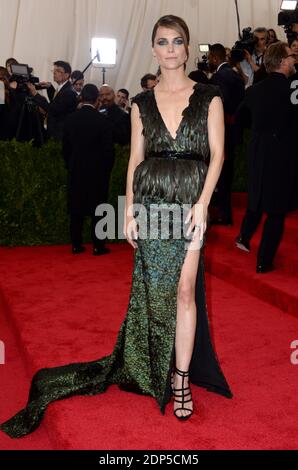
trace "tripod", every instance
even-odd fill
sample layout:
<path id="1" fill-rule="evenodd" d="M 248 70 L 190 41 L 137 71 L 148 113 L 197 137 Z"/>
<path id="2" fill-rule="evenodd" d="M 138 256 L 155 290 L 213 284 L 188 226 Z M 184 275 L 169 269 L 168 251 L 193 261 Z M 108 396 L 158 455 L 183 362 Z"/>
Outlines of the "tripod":
<path id="1" fill-rule="evenodd" d="M 103 66 L 102 71 L 103 80 L 102 84 L 104 85 L 106 83 L 105 78 L 106 70 Z"/>
<path id="2" fill-rule="evenodd" d="M 93 61 L 97 58 L 99 61 L 99 54 L 97 50 L 97 53 L 92 59 L 89 63 L 84 69 L 82 72 L 83 75 L 87 70 L 93 63 Z M 102 66 L 103 84 L 105 84 L 105 79 L 106 69 L 103 67 Z M 72 84 L 73 85 L 80 79 L 76 79 Z"/>
<path id="3" fill-rule="evenodd" d="M 16 136 L 16 140 L 23 141 L 28 141 L 33 140 L 36 146 L 40 146 L 44 144 L 44 133 L 42 127 L 41 117 L 36 105 L 31 96 L 25 96 L 22 105 L 18 122 L 17 127 Z"/>

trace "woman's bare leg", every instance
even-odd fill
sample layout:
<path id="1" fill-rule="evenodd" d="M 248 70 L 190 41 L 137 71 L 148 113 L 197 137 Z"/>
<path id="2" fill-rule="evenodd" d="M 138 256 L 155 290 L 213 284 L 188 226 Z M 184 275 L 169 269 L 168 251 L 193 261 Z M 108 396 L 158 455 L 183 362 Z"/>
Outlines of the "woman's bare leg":
<path id="1" fill-rule="evenodd" d="M 178 286 L 177 301 L 177 313 L 176 336 L 175 342 L 176 362 L 176 367 L 183 371 L 188 371 L 193 352 L 197 315 L 195 300 L 195 287 L 200 254 L 200 250 L 189 249 L 186 256 L 182 269 Z M 178 389 L 182 389 L 182 377 L 175 373 L 174 380 L 174 387 Z M 177 411 L 177 416 L 188 416 L 190 411 Z M 184 405 L 189 409 L 193 409 L 193 403 L 189 402 Z M 181 407 L 181 404 L 174 402 L 174 410 Z M 184 380 L 184 385 L 188 387 L 189 377 Z M 181 395 L 181 391 L 177 394 Z"/>

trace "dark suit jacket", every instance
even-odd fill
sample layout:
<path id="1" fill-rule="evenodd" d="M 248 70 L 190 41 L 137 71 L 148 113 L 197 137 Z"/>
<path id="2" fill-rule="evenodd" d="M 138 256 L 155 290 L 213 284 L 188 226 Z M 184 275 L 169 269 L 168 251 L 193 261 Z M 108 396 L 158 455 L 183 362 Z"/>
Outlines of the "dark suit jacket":
<path id="1" fill-rule="evenodd" d="M 130 143 L 131 133 L 130 116 L 122 109 L 118 105 L 114 104 L 113 105 L 100 110 L 103 114 L 107 116 L 109 122 L 112 128 L 113 135 L 113 139 L 114 143 L 117 143 L 121 145 L 125 145 Z"/>
<path id="2" fill-rule="evenodd" d="M 1 104 L 0 107 L 0 140 L 6 140 L 8 137 L 9 139 L 8 121 L 9 117 L 9 109 L 7 104 Z"/>
<path id="3" fill-rule="evenodd" d="M 223 96 L 223 101 L 225 113 L 230 116 L 234 115 L 241 102 L 243 101 L 245 93 L 245 86 L 243 81 L 239 75 L 234 71 L 230 65 L 226 63 L 222 65 L 218 71 L 213 75 L 211 79 L 211 83 L 217 85 L 220 89 Z"/>
<path id="4" fill-rule="evenodd" d="M 42 96 L 38 94 L 34 97 L 34 101 L 43 109 L 47 112 L 47 133 L 49 138 L 53 138 L 56 140 L 62 140 L 63 129 L 65 118 L 70 114 L 75 111 L 77 104 L 77 98 L 75 93 L 70 82 L 64 83 L 64 85 L 54 99 L 54 90 L 53 86 L 48 92 L 48 95 L 50 99 L 50 103 Z"/>
<path id="5" fill-rule="evenodd" d="M 112 131 L 107 119 L 91 106 L 84 106 L 66 118 L 64 129 L 63 142 L 63 153 L 66 165 L 69 172 L 69 209 L 71 213 L 81 215 L 94 215 L 95 208 L 100 204 L 107 201 L 108 187 L 111 168 L 111 161 L 113 157 Z"/>
<path id="6" fill-rule="evenodd" d="M 250 121 L 252 129 L 252 135 L 249 147 L 248 160 L 249 173 L 248 178 L 249 200 L 249 208 L 255 210 L 259 207 L 266 212 L 283 213 L 295 209 L 295 201 L 297 201 L 297 162 L 298 158 L 297 139 L 297 122 L 296 117 L 297 109 L 291 100 L 291 82 L 282 73 L 272 73 L 263 81 L 247 89 L 245 99 L 238 112 L 238 120 L 245 123 Z"/>
<path id="7" fill-rule="evenodd" d="M 189 78 L 198 83 L 209 84 L 209 80 L 207 76 L 203 71 L 199 70 L 197 70 L 190 72 L 190 74 L 188 76 Z"/>
<path id="8" fill-rule="evenodd" d="M 263 62 L 259 69 L 254 74 L 253 84 L 256 84 L 260 82 L 266 78 L 267 78 L 269 74 L 267 72 L 264 64 Z"/>
<path id="9" fill-rule="evenodd" d="M 223 98 L 223 103 L 225 114 L 225 137 L 226 157 L 229 157 L 230 152 L 229 149 L 233 149 L 237 144 L 241 142 L 241 131 L 234 123 L 234 116 L 245 95 L 245 86 L 243 81 L 237 72 L 235 72 L 229 64 L 223 64 L 219 70 L 212 77 L 210 81 L 220 88 Z"/>

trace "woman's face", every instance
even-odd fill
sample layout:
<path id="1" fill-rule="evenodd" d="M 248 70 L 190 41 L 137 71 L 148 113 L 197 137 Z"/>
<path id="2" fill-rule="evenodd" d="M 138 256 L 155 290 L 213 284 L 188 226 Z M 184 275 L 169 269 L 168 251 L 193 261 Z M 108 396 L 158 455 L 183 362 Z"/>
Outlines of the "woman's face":
<path id="1" fill-rule="evenodd" d="M 275 34 L 274 31 L 270 30 L 268 32 L 268 44 L 271 44 L 275 42 L 276 40 Z"/>
<path id="2" fill-rule="evenodd" d="M 177 69 L 183 66 L 187 60 L 187 51 L 186 53 L 188 47 L 185 43 L 183 37 L 175 30 L 163 27 L 159 27 L 157 30 L 156 35 L 154 40 L 153 53 L 157 60 L 161 68 L 172 70 Z"/>
<path id="3" fill-rule="evenodd" d="M 293 41 L 293 42 L 291 46 L 291 50 L 296 54 L 298 54 L 298 40 L 297 40 Z"/>

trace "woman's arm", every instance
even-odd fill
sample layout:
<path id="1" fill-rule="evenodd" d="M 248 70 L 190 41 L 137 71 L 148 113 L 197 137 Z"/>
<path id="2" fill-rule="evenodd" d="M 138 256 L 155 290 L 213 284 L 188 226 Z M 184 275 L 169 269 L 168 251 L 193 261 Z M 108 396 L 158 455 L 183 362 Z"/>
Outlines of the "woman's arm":
<path id="1" fill-rule="evenodd" d="M 222 100 L 218 97 L 214 97 L 211 102 L 209 107 L 208 122 L 208 133 L 210 153 L 210 162 L 203 190 L 198 202 L 209 205 L 213 193 L 219 178 L 222 168 L 224 160 L 224 136 L 225 132 L 224 119 L 224 114 Z"/>
<path id="2" fill-rule="evenodd" d="M 203 241 L 203 236 L 207 227 L 207 223 L 208 207 L 213 193 L 219 178 L 222 168 L 224 160 L 224 136 L 225 132 L 224 119 L 224 114 L 222 101 L 220 97 L 214 97 L 211 102 L 209 107 L 208 122 L 208 133 L 210 152 L 210 162 L 203 190 L 199 199 L 190 212 L 186 220 L 187 224 L 191 218 L 191 223 L 186 235 L 189 235 L 194 228 L 194 239 L 199 232 L 200 236 L 200 241 Z"/>
<path id="3" fill-rule="evenodd" d="M 136 236 L 136 225 L 134 222 L 132 210 L 133 200 L 133 178 L 135 169 L 144 159 L 144 154 L 145 148 L 144 144 L 143 127 L 138 107 L 136 103 L 132 104 L 131 119 L 131 125 L 132 129 L 131 136 L 131 145 L 130 156 L 127 174 L 126 192 L 125 211 L 125 218 L 124 233 L 129 243 L 135 248 L 138 246 L 132 241 Z"/>

